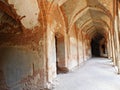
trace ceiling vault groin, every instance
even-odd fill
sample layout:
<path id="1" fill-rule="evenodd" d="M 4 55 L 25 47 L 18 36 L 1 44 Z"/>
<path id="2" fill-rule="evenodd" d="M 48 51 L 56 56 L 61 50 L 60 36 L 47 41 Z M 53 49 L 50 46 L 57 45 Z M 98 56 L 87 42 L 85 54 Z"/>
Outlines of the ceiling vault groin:
<path id="1" fill-rule="evenodd" d="M 113 19 L 113 7 L 114 7 L 113 3 L 110 3 L 114 1 L 112 0 L 112 1 L 110 0 L 68 0 L 64 2 L 61 7 L 62 7 L 62 10 L 64 10 L 65 14 L 68 19 L 68 26 L 69 30 L 71 29 L 74 24 L 75 24 L 77 28 L 81 31 L 81 30 L 86 33 L 92 37 L 92 35 L 94 35 L 96 33 L 100 33 L 104 34 L 109 32 L 111 29 L 111 23 Z M 70 6 L 74 5 L 73 6 L 73 7 Z M 75 5 L 72 4 L 74 3 Z M 94 34 L 92 34 L 93 32 Z"/>
<path id="2" fill-rule="evenodd" d="M 112 0 L 50 0 L 47 2 L 51 3 L 47 6 L 47 10 L 49 13 L 54 5 L 54 4 L 58 4 L 58 7 L 59 5 L 65 19 L 65 23 L 67 24 L 67 28 L 68 32 L 72 29 L 73 25 L 77 25 L 75 26 L 80 30 L 77 32 L 82 31 L 89 34 L 87 35 L 92 35 L 92 33 L 97 32 L 99 32 L 99 29 L 102 29 L 101 32 L 106 33 L 107 33 L 111 30 L 111 26 L 113 19 L 114 6 L 113 4 L 114 0 L 110 1 Z M 34 6 L 35 12 L 33 12 L 37 14 L 36 17 L 32 12 L 28 10 L 26 10 L 34 16 L 32 16 L 27 13 L 22 13 L 22 11 L 19 7 L 15 6 L 18 4 L 16 3 L 13 7 L 13 2 L 10 0 L 6 1 L 4 0 L 0 0 L 0 9 L 14 20 L 18 21 L 18 23 L 20 22 L 21 24 L 27 28 L 30 28 L 36 26 L 38 22 L 37 18 L 38 18 L 38 13 L 39 13 L 37 1 L 35 1 L 36 5 L 35 3 L 36 6 Z M 35 22 L 34 23 L 33 25 L 29 25 L 31 20 L 26 19 L 29 17 L 34 17 L 31 19 Z M 31 6 L 33 5 L 31 4 L 30 4 Z M 15 11 L 16 9 L 16 13 Z M 3 7 L 5 8 L 2 8 Z"/>

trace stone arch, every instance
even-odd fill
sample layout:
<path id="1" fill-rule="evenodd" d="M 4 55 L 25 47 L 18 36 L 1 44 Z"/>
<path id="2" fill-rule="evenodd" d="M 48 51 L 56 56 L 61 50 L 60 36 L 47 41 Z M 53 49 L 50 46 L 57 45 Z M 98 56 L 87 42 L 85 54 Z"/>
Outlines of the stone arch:
<path id="1" fill-rule="evenodd" d="M 62 11 L 60 7 L 57 7 L 59 6 L 52 3 L 49 9 L 50 10 L 46 12 L 50 14 L 48 15 L 47 16 L 47 59 L 48 57 L 47 66 L 48 68 L 47 69 L 48 73 L 47 71 L 48 77 L 48 82 L 52 82 L 52 81 L 57 75 L 57 73 L 63 73 L 68 72 L 68 70 L 66 64 L 67 64 L 66 61 L 67 63 L 66 59 L 66 55 L 67 51 L 66 50 L 66 45 L 65 47 L 66 43 L 65 40 L 67 30 L 66 32 L 67 27 L 66 29 L 66 24 L 64 16 Z M 59 48 L 61 47 L 62 49 Z"/>
<path id="2" fill-rule="evenodd" d="M 71 27 L 72 25 L 73 24 L 82 16 L 80 12 L 79 14 L 79 18 L 77 15 L 75 19 L 74 17 L 74 21 L 73 19 L 70 25 Z M 112 20 L 108 17 L 110 16 L 108 16 L 104 13 L 100 11 L 97 11 L 101 13 L 110 19 L 110 21 Z M 85 12 L 88 12 L 87 8 L 86 10 L 85 8 Z M 90 21 L 89 19 L 87 22 L 86 20 L 86 24 L 89 20 Z M 93 19 L 94 21 L 93 17 L 91 20 Z M 88 9 L 89 9 L 89 8 L 88 7 Z M 94 12 L 95 12 L 95 11 L 94 10 Z"/>
<path id="3" fill-rule="evenodd" d="M 91 52 L 93 57 L 101 57 L 106 56 L 107 58 L 107 52 L 106 54 L 107 48 L 107 46 L 105 41 L 103 41 L 107 38 L 105 37 L 104 36 L 104 35 L 100 33 L 94 33 L 94 37 L 92 37 L 91 42 Z M 102 45 L 106 46 L 103 48 Z M 105 51 L 104 53 L 102 52 Z"/>

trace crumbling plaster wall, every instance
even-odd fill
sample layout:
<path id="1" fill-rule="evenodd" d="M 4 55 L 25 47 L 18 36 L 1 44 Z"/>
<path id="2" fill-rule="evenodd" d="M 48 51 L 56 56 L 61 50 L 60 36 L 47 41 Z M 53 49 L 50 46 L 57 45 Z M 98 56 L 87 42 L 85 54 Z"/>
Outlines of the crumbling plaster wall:
<path id="1" fill-rule="evenodd" d="M 44 87 L 45 75 L 45 60 L 44 56 L 45 52 L 44 47 L 45 46 L 44 42 L 44 38 L 37 36 L 41 34 L 32 33 L 32 35 L 30 36 L 27 34 L 23 35 L 21 34 L 16 36 L 10 37 L 9 35 L 0 39 L 0 57 L 1 63 L 0 61 L 1 67 L 1 72 L 3 72 L 4 77 L 2 78 L 6 81 L 4 81 L 9 89 L 7 90 L 20 90 L 24 89 L 35 90 L 38 88 L 42 88 Z M 32 37 L 35 35 L 37 37 Z M 3 83 L 1 82 L 2 84 L 0 85 L 3 85 Z M 35 31 L 37 31 L 36 29 Z M 23 40 L 24 38 L 24 42 Z M 4 89 L 3 87 L 2 89 Z"/>
<path id="2" fill-rule="evenodd" d="M 79 36 L 78 40 L 78 44 L 79 46 L 78 45 L 79 53 L 79 65 L 84 62 L 84 58 L 83 47 L 83 42 L 82 33 L 78 28 L 79 32 L 79 34 L 78 38 Z"/>
<path id="3" fill-rule="evenodd" d="M 69 57 L 70 55 L 69 59 L 68 64 L 69 69 L 71 69 L 77 66 L 78 65 L 78 61 L 77 54 L 78 56 L 77 49 L 77 35 L 75 27 L 75 25 L 73 25 L 73 26 L 69 32 L 70 39 L 69 37 L 70 41 L 70 54 Z"/>
<path id="4" fill-rule="evenodd" d="M 37 0 L 8 0 L 8 3 L 11 5 L 13 5 L 13 7 L 16 11 L 17 15 L 20 16 L 22 24 L 23 24 L 25 28 L 34 28 L 36 26 L 40 25 L 39 21 L 38 23 L 39 12 L 41 11 L 38 5 L 38 4 Z M 28 7 L 29 5 L 29 9 Z"/>
<path id="5" fill-rule="evenodd" d="M 19 90 L 26 89 L 24 90 L 28 89 L 30 90 L 34 89 L 41 88 L 40 85 L 42 84 L 41 81 L 43 78 L 41 74 L 44 71 L 40 70 L 43 68 L 43 62 L 39 56 L 40 55 L 36 52 L 31 51 L 23 48 L 12 46 L 14 47 L 8 47 L 0 48 L 0 59 L 2 63 L 1 68 L 3 70 L 1 70 L 4 74 L 5 80 L 7 85 L 9 89 L 10 90 Z M 6 87 L 2 88 L 2 90 L 5 88 Z"/>
<path id="6" fill-rule="evenodd" d="M 82 46 L 83 50 L 83 54 L 84 58 L 83 56 L 84 61 L 89 60 L 87 59 L 91 58 L 92 54 L 91 56 L 91 42 L 89 41 L 91 41 L 88 35 L 84 32 L 82 32 L 82 41 L 83 39 L 82 43 L 83 47 Z"/>
<path id="7" fill-rule="evenodd" d="M 89 57 L 90 59 L 92 55 L 91 54 L 91 44 L 90 39 L 88 35 L 86 35 L 86 57 L 88 61 Z"/>
<path id="8" fill-rule="evenodd" d="M 77 13 L 77 12 L 81 10 L 85 7 L 87 6 L 87 4 L 86 0 L 81 1 L 79 0 L 73 0 L 76 4 L 73 5 L 73 4 L 72 0 L 68 0 L 62 7 L 64 12 L 65 16 L 63 14 L 60 9 L 61 8 L 57 5 L 51 4 L 52 0 L 49 4 L 44 0 L 8 0 L 8 2 L 15 11 L 20 18 L 19 19 L 21 23 L 19 30 L 12 28 L 9 31 L 13 30 L 18 32 L 16 33 L 3 33 L 5 32 L 0 33 L 0 61 L 1 59 L 0 66 L 0 89 L 3 90 L 33 90 L 37 90 L 43 88 L 46 84 L 48 85 L 55 79 L 57 75 L 57 71 L 56 62 L 57 60 L 55 36 L 58 38 L 62 37 L 61 41 L 63 46 L 59 45 L 62 47 L 65 47 L 64 52 L 59 54 L 61 55 L 65 55 L 66 56 L 61 58 L 63 58 L 63 60 L 60 64 L 61 67 L 62 65 L 70 70 L 86 60 L 91 57 L 90 46 L 90 40 L 86 35 L 86 34 L 81 32 L 78 37 L 75 25 L 71 26 L 69 26 L 73 28 L 66 27 L 65 22 L 66 22 L 67 24 L 67 20 L 68 19 L 68 24 L 75 18 L 73 18 Z M 110 2 L 106 5 L 104 5 L 105 7 L 109 6 Z M 107 1 L 105 0 L 101 0 L 101 2 Z M 45 13 L 40 13 L 43 11 Z M 65 17 L 67 18 L 66 21 L 65 20 Z M 82 7 L 81 3 L 83 3 Z M 69 29 L 71 30 L 66 30 Z"/>
<path id="9" fill-rule="evenodd" d="M 65 30 L 65 24 L 64 22 L 62 13 L 60 12 L 60 8 L 56 5 L 54 5 L 49 11 L 49 15 L 47 17 L 47 50 L 48 64 L 47 62 L 48 68 L 48 82 L 52 82 L 52 80 L 56 77 L 57 73 L 56 62 L 57 58 L 56 55 L 57 57 L 56 50 L 55 37 L 59 38 L 63 37 L 64 40 Z"/>
<path id="10" fill-rule="evenodd" d="M 8 0 L 9 3 L 12 4 L 17 13 L 21 18 L 22 26 L 19 22 L 17 25 L 20 24 L 20 28 L 16 28 L 16 26 L 11 24 L 9 31 L 6 27 L 5 29 L 3 28 L 0 29 L 3 32 L 0 32 L 0 76 L 0 90 L 38 90 L 38 88 L 41 89 L 45 87 L 46 75 L 46 49 L 45 51 L 46 46 L 45 41 L 46 43 L 46 39 L 45 28 L 44 30 L 42 25 L 41 27 L 43 21 L 40 10 L 41 10 L 40 7 L 38 9 L 38 4 L 36 0 L 27 1 L 19 0 L 21 1 L 12 0 Z M 5 18 L 1 19 L 2 21 L 1 25 L 5 25 L 3 23 L 5 20 L 8 20 L 8 23 L 10 23 L 10 21 L 15 21 L 14 19 L 10 19 L 13 17 L 9 17 L 8 19 Z M 28 8 L 28 5 L 30 5 L 30 8 Z"/>

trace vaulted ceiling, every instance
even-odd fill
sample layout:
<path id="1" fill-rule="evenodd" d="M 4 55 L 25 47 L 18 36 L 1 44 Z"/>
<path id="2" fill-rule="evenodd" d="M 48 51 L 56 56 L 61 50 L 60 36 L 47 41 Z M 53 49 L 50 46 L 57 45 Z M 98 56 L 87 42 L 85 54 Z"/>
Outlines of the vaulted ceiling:
<path id="1" fill-rule="evenodd" d="M 93 37 L 95 34 L 99 33 L 103 34 L 107 33 L 108 30 L 110 30 L 112 18 L 113 18 L 113 14 L 114 8 L 113 4 L 114 0 L 68 0 L 61 6 L 64 11 L 64 12 L 66 16 L 64 16 L 68 19 L 68 23 L 69 27 L 73 27 L 71 26 L 75 23 L 77 27 L 78 28 L 86 33 L 87 33 Z"/>
<path id="2" fill-rule="evenodd" d="M 105 34 L 110 30 L 112 22 L 111 22 L 114 16 L 113 17 L 114 9 L 114 0 L 46 0 L 49 2 L 55 3 L 59 5 L 60 6 L 62 10 L 65 15 L 65 17 L 67 20 L 67 22 L 69 29 L 75 24 L 77 28 L 78 28 L 84 32 L 92 36 L 92 38 L 96 34 L 98 33 Z M 31 28 L 37 25 L 38 25 L 38 17 L 39 11 L 38 4 L 37 0 L 0 0 L 0 10 L 3 10 L 1 11 L 0 12 L 2 13 L 0 17 L 0 18 L 2 17 L 1 21 L 3 19 L 6 19 L 6 17 L 9 22 L 16 23 L 18 19 L 22 18 L 21 19 L 21 23 L 27 28 Z M 10 5 L 14 5 L 14 9 L 12 9 Z M 3 14 L 7 16 L 5 17 L 3 18 Z M 28 4 L 29 6 L 29 8 L 27 8 Z M 26 5 L 27 3 L 27 6 Z"/>

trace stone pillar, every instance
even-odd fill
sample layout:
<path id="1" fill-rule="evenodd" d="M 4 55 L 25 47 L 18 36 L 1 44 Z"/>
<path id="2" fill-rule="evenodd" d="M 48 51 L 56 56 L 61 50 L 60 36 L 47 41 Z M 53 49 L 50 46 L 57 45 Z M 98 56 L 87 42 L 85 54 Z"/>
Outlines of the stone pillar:
<path id="1" fill-rule="evenodd" d="M 117 59 L 117 64 L 118 70 L 118 74 L 120 74 L 120 58 L 118 61 Z M 119 59 L 120 57 L 120 56 L 118 57 Z"/>
<path id="2" fill-rule="evenodd" d="M 115 45 L 113 36 L 112 34 L 112 43 L 111 41 L 112 45 L 112 56 L 114 67 L 116 65 L 115 52 L 115 47 L 114 43 Z"/>
<path id="3" fill-rule="evenodd" d="M 111 51 L 110 53 L 111 49 L 110 37 L 108 37 L 107 45 L 107 49 L 108 53 L 107 51 L 108 54 L 108 58 L 111 59 Z"/>
<path id="4" fill-rule="evenodd" d="M 79 47 L 80 49 L 79 44 L 79 34 L 77 34 L 77 55 L 78 65 L 78 67 L 80 63 L 79 54 Z"/>
<path id="5" fill-rule="evenodd" d="M 82 37 L 83 49 L 83 60 L 86 61 L 86 45 L 85 34 L 86 33 L 82 32 Z"/>
<path id="6" fill-rule="evenodd" d="M 115 38 L 114 43 L 116 46 L 115 54 L 116 56 L 116 64 L 119 68 L 119 51 L 120 53 L 119 47 L 120 43 L 119 45 L 119 34 L 118 29 L 119 31 L 118 24 L 118 16 L 116 16 L 115 20 L 114 29 L 115 27 L 115 32 L 114 36 Z"/>
<path id="7" fill-rule="evenodd" d="M 69 44 L 70 46 L 69 41 L 69 37 L 67 33 L 65 35 L 65 66 L 68 67 L 69 54 L 70 50 L 69 51 L 69 47 L 70 49 Z"/>
<path id="8" fill-rule="evenodd" d="M 120 8 L 120 3 L 118 2 L 116 3 L 118 4 L 117 11 L 118 11 L 117 14 L 118 15 L 116 20 L 117 28 L 116 26 L 117 32 L 117 43 L 118 51 L 117 58 L 118 56 L 117 61 L 118 73 L 119 75 L 120 73 L 120 49 L 119 51 L 120 47 L 120 37 L 119 39 L 120 35 L 119 32 L 120 34 L 120 18 L 119 20 L 120 16 L 120 10 L 119 6 Z"/>

